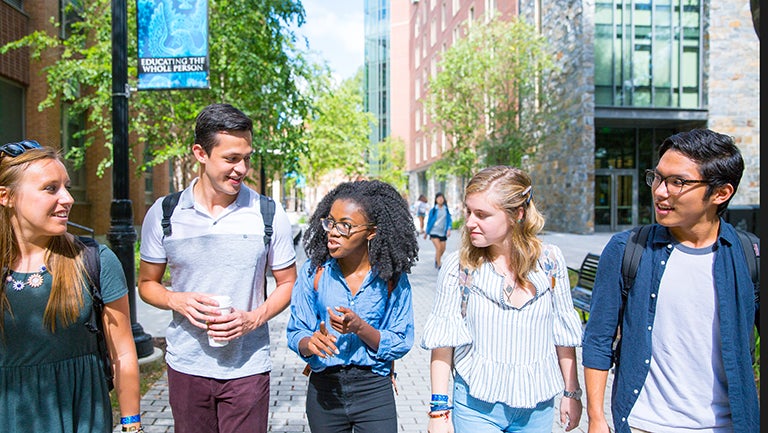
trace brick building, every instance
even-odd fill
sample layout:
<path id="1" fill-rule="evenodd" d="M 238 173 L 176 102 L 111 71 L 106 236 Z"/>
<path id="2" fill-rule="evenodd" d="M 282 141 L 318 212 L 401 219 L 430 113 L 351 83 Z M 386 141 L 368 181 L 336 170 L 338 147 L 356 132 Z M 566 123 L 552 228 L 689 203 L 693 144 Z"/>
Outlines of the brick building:
<path id="1" fill-rule="evenodd" d="M 49 50 L 39 59 L 31 59 L 27 49 L 23 48 L 0 55 L 0 143 L 30 139 L 36 140 L 42 144 L 66 150 L 71 146 L 82 144 L 72 136 L 83 125 L 85 120 L 68 115 L 66 104 L 59 104 L 39 112 L 38 105 L 45 99 L 48 89 L 43 68 L 54 60 L 55 53 Z M 71 188 L 75 201 L 69 221 L 94 229 L 97 235 L 104 235 L 110 229 L 110 210 L 112 198 L 112 173 L 109 167 L 101 177 L 96 175 L 96 168 L 103 158 L 109 156 L 108 151 L 98 139 L 86 152 L 85 166 L 77 170 L 70 166 Z M 44 0 L 0 0 L 0 46 L 20 38 L 36 30 L 43 30 L 53 35 L 57 30 L 50 22 L 51 16 L 61 20 L 63 7 L 69 0 L 50 1 Z M 169 181 L 168 168 L 165 164 L 154 167 L 151 173 L 136 173 L 136 162 L 130 162 L 130 191 L 135 223 L 140 224 L 146 211 L 155 199 L 169 191 Z M 135 145 L 132 149 L 133 155 L 142 155 L 144 150 Z"/>
<path id="2" fill-rule="evenodd" d="M 452 205 L 459 203 L 463 186 L 458 178 L 440 184 L 426 175 L 428 167 L 440 158 L 447 139 L 439 133 L 426 133 L 431 122 L 423 103 L 431 78 L 436 74 L 441 53 L 463 34 L 463 28 L 486 19 L 491 9 L 506 18 L 517 16 L 536 27 L 555 49 L 557 61 L 562 71 L 559 80 L 548 86 L 563 102 L 567 124 L 558 141 L 525 160 L 523 166 L 533 177 L 539 206 L 547 217 L 547 230 L 583 233 L 620 230 L 652 221 L 650 188 L 645 187 L 644 170 L 655 165 L 655 148 L 670 134 L 705 127 L 733 136 L 747 163 L 742 182 L 732 204 L 759 206 L 760 107 L 759 102 L 760 71 L 759 41 L 752 24 L 749 3 L 739 0 L 696 0 L 684 2 L 673 0 L 588 0 L 545 2 L 538 0 L 420 0 L 381 2 L 368 1 L 378 8 L 375 15 L 390 22 L 389 47 L 389 118 L 391 134 L 406 141 L 406 169 L 410 174 L 410 199 L 443 191 Z"/>

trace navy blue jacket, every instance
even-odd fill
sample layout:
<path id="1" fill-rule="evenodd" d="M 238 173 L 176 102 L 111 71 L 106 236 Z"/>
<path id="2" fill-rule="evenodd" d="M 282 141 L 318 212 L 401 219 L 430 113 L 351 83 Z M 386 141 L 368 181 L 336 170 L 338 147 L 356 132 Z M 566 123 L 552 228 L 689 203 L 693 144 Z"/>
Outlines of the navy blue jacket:
<path id="1" fill-rule="evenodd" d="M 721 219 L 719 236 L 714 246 L 715 255 L 713 277 L 717 298 L 723 363 L 727 382 L 727 391 L 735 432 L 759 432 L 759 407 L 750 351 L 750 341 L 759 311 L 759 299 L 755 298 L 753 284 L 737 234 L 733 227 Z M 667 228 L 657 224 L 652 227 L 638 270 L 636 280 L 628 295 L 622 325 L 622 341 L 633 343 L 622 345 L 613 383 L 612 414 L 616 433 L 629 433 L 628 417 L 648 374 L 650 365 L 644 361 L 651 358 L 651 330 L 653 325 L 659 286 L 666 262 L 671 254 L 673 240 Z M 621 262 L 630 231 L 624 231 L 613 236 L 601 254 L 592 296 L 590 317 L 585 330 L 582 349 L 583 367 L 607 371 L 612 365 L 612 343 L 617 324 L 623 284 L 621 272 Z"/>

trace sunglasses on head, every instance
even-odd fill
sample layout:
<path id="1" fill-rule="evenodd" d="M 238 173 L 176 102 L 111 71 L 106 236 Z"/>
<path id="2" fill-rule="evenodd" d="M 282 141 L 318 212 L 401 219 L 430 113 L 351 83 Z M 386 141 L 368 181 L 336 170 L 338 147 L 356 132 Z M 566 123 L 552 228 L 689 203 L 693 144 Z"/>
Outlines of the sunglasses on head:
<path id="1" fill-rule="evenodd" d="M 38 149 L 42 147 L 37 141 L 33 140 L 22 140 L 24 141 L 7 143 L 1 146 L 0 147 L 0 154 L 4 154 L 12 157 L 16 157 L 31 149 Z"/>

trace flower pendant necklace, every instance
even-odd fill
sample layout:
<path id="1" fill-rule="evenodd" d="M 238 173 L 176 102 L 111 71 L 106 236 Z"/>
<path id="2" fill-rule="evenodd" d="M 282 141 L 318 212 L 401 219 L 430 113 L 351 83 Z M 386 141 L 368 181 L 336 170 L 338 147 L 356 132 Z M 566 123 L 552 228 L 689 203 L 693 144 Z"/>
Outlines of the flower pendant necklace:
<path id="1" fill-rule="evenodd" d="M 10 272 L 6 278 L 7 283 L 10 283 L 12 288 L 16 291 L 21 291 L 27 286 L 34 288 L 37 288 L 43 285 L 44 280 L 43 275 L 47 270 L 46 266 L 42 265 L 40 269 L 37 273 L 33 273 L 28 276 L 26 280 L 17 280 L 13 278 Z"/>

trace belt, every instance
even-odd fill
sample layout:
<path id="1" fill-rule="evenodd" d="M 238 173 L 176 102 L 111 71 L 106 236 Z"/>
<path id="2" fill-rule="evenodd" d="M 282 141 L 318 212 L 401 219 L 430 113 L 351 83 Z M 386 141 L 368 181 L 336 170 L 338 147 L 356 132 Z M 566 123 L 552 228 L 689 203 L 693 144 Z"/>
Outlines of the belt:
<path id="1" fill-rule="evenodd" d="M 333 365 L 335 366 L 328 367 L 321 371 L 313 374 L 334 374 L 345 371 L 355 370 L 372 371 L 372 366 L 347 365 Z"/>

